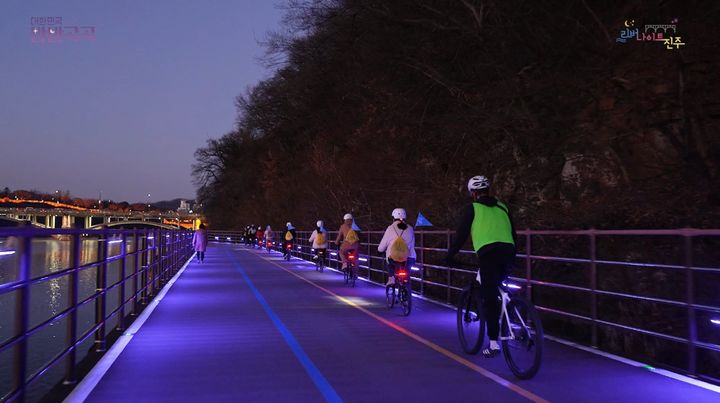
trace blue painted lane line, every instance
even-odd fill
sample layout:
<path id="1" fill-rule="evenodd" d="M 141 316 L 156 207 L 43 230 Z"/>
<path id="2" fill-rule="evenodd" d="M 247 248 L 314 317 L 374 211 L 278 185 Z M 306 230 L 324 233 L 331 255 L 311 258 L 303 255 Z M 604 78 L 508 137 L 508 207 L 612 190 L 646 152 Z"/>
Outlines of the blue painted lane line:
<path id="1" fill-rule="evenodd" d="M 319 390 L 328 402 L 334 403 L 343 401 L 337 393 L 303 349 L 289 330 L 275 313 L 239 263 L 236 257 L 233 253 L 226 250 L 232 261 L 235 269 L 239 272 L 266 313 L 283 337 L 286 342 Z"/>

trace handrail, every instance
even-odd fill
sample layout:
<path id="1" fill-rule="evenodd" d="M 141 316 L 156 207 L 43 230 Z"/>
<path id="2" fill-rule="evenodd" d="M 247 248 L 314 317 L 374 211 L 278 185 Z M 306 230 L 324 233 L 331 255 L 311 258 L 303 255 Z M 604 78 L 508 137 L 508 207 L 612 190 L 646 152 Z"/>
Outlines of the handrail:
<path id="1" fill-rule="evenodd" d="M 13 348 L 14 363 L 13 382 L 10 390 L 2 397 L 2 401 L 26 401 L 28 387 L 41 378 L 60 362 L 64 362 L 64 384 L 74 384 L 77 380 L 77 348 L 90 337 L 94 337 L 95 350 L 102 353 L 106 347 L 106 327 L 111 326 L 120 331 L 126 328 L 127 313 L 134 317 L 192 255 L 192 232 L 183 230 L 153 229 L 48 229 L 29 227 L 0 228 L 0 238 L 15 239 L 9 246 L 7 241 L 1 245 L 5 249 L 12 247 L 19 260 L 17 280 L 0 284 L 0 295 L 14 293 L 16 297 L 14 318 L 16 325 L 13 335 L 5 340 L 0 340 L 0 353 Z M 68 278 L 67 308 L 31 326 L 29 322 L 31 297 L 31 286 L 64 277 Z M 33 240 L 51 239 L 58 236 L 63 237 L 70 242 L 71 265 L 54 272 L 31 276 Z M 66 320 L 66 341 L 61 351 L 39 368 L 28 368 L 29 338 L 62 319 Z M 96 292 L 79 300 L 79 273 L 95 266 Z M 91 303 L 95 303 L 95 321 L 91 327 L 78 336 L 78 313 L 80 308 Z M 82 242 L 95 242 L 98 246 L 98 259 L 93 262 L 81 262 Z M 107 276 L 110 263 L 117 263 L 120 269 L 117 281 L 109 285 Z M 117 306 L 107 308 L 107 297 L 110 292 L 119 295 Z M 128 272 L 127 262 L 131 262 L 132 271 Z M 132 251 L 128 251 L 128 245 L 132 245 Z"/>
<path id="2" fill-rule="evenodd" d="M 697 366 L 698 349 L 720 352 L 720 345 L 710 340 L 699 340 L 697 313 L 705 316 L 720 314 L 720 305 L 714 306 L 695 302 L 694 273 L 720 274 L 720 265 L 713 267 L 707 265 L 699 266 L 693 264 L 693 239 L 701 237 L 720 237 L 720 229 L 704 229 L 682 228 L 678 229 L 584 230 L 520 230 L 517 235 L 524 244 L 516 257 L 525 261 L 522 275 L 509 278 L 524 286 L 525 295 L 532 300 L 536 299 L 538 292 L 555 288 L 588 296 L 590 301 L 589 315 L 580 314 L 541 303 L 536 303 L 537 308 L 545 315 L 550 315 L 561 320 L 568 319 L 578 320 L 590 326 L 590 346 L 597 348 L 602 347 L 598 341 L 600 326 L 613 328 L 687 345 L 687 362 L 685 368 L 674 368 L 682 372 L 717 382 L 711 375 L 699 372 Z M 443 266 L 443 262 L 429 258 L 428 254 L 441 254 L 447 252 L 454 232 L 447 230 L 415 230 L 417 256 L 416 271 L 411 271 L 415 293 L 448 304 L 452 304 L 461 283 L 452 280 L 471 281 L 474 271 Z M 644 269 L 660 269 L 685 272 L 685 300 L 604 289 L 599 284 L 598 267 L 628 267 Z M 630 301 L 644 302 L 684 309 L 687 330 L 684 336 L 639 327 L 606 318 L 600 318 L 598 311 L 598 297 L 609 297 Z M 603 259 L 597 257 L 597 239 L 601 237 L 619 237 L 668 237 L 680 240 L 685 259 L 681 264 L 656 263 Z M 588 242 L 587 257 L 564 257 L 533 253 L 533 237 L 584 237 Z M 580 265 L 588 268 L 590 280 L 587 286 L 542 280 L 535 277 L 533 267 L 538 262 L 558 263 Z M 360 264 L 363 277 L 370 281 L 382 284 L 385 280 L 385 270 L 376 268 L 377 262 L 383 260 L 372 252 L 384 231 L 362 231 L 361 257 L 367 260 L 366 264 Z M 297 231 L 296 244 L 301 247 L 292 252 L 298 256 L 309 260 L 312 255 L 311 246 L 307 241 L 312 231 Z M 243 241 L 243 233 L 238 231 L 209 231 L 210 241 L 239 243 Z M 329 254 L 330 264 L 339 267 L 339 257 Z M 333 241 L 338 231 L 329 231 L 328 240 Z M 472 250 L 460 250 L 463 255 L 474 255 Z M 521 270 L 515 270 L 514 274 L 519 274 Z M 437 290 L 445 290 L 440 295 Z M 427 242 L 431 237 L 434 243 Z"/>

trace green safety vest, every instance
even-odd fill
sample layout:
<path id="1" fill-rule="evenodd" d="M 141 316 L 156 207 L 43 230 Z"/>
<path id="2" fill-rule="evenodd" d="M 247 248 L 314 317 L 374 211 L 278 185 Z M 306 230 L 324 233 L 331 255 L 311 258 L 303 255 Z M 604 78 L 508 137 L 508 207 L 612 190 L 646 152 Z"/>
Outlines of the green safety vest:
<path id="1" fill-rule="evenodd" d="M 474 217 L 471 228 L 471 232 L 474 250 L 479 251 L 482 247 L 492 243 L 500 242 L 505 243 L 514 244 L 511 225 L 506 205 L 498 201 L 498 205 L 490 207 L 480 203 L 473 203 L 474 211 Z"/>

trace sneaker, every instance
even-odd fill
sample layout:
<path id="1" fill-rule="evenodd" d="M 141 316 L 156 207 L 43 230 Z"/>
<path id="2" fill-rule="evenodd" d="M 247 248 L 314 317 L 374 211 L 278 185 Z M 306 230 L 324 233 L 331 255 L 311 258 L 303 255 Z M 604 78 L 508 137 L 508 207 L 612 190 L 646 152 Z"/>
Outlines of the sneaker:
<path id="1" fill-rule="evenodd" d="M 493 358 L 499 355 L 500 353 L 500 349 L 496 349 L 488 347 L 489 348 L 483 349 L 482 353 L 485 358 Z"/>
<path id="2" fill-rule="evenodd" d="M 390 276 L 388 279 L 386 286 L 390 286 L 395 284 L 395 280 L 394 276 Z"/>

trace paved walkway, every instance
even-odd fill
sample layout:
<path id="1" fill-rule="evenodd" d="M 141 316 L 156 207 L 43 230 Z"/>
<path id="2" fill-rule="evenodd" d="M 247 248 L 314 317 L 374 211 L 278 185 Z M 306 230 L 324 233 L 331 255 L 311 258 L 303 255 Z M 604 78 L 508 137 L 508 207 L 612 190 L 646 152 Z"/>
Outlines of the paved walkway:
<path id="1" fill-rule="evenodd" d="M 547 341 L 544 364 L 536 378 L 524 382 L 514 378 L 501 357 L 490 360 L 463 354 L 457 342 L 454 313 L 446 308 L 415 298 L 412 315 L 403 318 L 399 309 L 388 310 L 384 304 L 384 289 L 361 281 L 354 290 L 345 286 L 340 275 L 329 270 L 319 274 L 311 264 L 296 259 L 285 263 L 278 254 L 255 251 L 239 245 L 211 244 L 203 264 L 191 263 L 89 396 L 89 402 L 158 402 L 162 401 L 253 402 L 336 401 L 359 402 L 465 402 L 469 401 L 496 402 L 547 401 L 564 402 L 720 402 L 720 394 L 557 343 Z"/>

